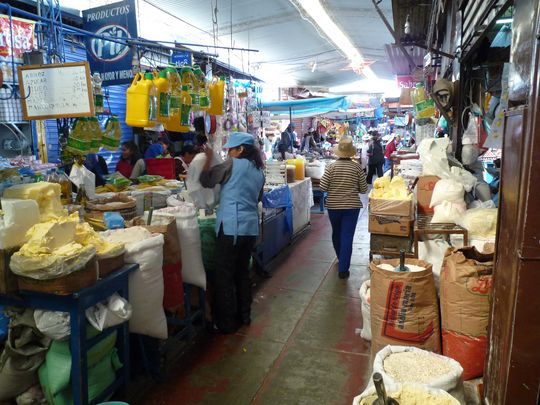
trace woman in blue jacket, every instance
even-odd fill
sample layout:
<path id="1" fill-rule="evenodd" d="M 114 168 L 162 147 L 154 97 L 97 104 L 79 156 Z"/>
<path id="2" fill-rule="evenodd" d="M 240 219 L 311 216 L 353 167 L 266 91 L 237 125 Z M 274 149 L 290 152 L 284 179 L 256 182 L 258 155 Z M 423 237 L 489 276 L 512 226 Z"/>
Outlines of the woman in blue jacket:
<path id="1" fill-rule="evenodd" d="M 220 201 L 217 211 L 216 226 L 217 240 L 215 250 L 218 266 L 213 284 L 214 290 L 213 313 L 216 330 L 222 333 L 234 333 L 240 324 L 250 325 L 251 321 L 251 303 L 252 299 L 249 266 L 252 251 L 259 233 L 258 203 L 261 199 L 264 185 L 263 163 L 259 151 L 255 146 L 253 135 L 235 131 L 224 146 L 228 151 L 229 160 L 210 169 L 213 151 L 206 147 L 207 159 L 199 180 L 204 187 L 211 188 L 218 184 L 221 184 Z"/>

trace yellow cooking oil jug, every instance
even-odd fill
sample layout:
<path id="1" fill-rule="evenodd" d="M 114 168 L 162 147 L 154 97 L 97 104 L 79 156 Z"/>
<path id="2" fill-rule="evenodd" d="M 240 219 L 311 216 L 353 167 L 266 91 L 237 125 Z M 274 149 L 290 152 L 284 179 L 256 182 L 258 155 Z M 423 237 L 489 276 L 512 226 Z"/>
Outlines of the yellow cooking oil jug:
<path id="1" fill-rule="evenodd" d="M 166 123 L 169 118 L 170 99 L 169 82 L 166 70 L 163 70 L 158 73 L 154 71 L 154 76 L 153 83 L 156 88 L 157 96 L 157 109 L 156 120 L 161 123 Z"/>
<path id="2" fill-rule="evenodd" d="M 164 122 L 164 126 L 167 131 L 176 132 L 182 132 L 182 127 L 180 124 L 181 100 L 181 79 L 175 67 L 168 67 L 165 69 L 168 81 L 170 98 L 169 103 L 169 116 L 168 120 Z"/>
<path id="3" fill-rule="evenodd" d="M 126 124 L 136 127 L 151 127 L 156 125 L 156 103 L 157 93 L 156 88 L 153 83 L 153 75 L 149 73 L 145 75 L 141 73 L 137 73 L 130 87 L 128 88 L 126 98 Z"/>
<path id="4" fill-rule="evenodd" d="M 190 115 L 192 104 L 192 99 L 190 94 L 188 85 L 182 85 L 181 100 L 181 107 L 180 122 L 181 130 L 178 132 L 190 132 Z"/>
<path id="5" fill-rule="evenodd" d="M 200 65 L 195 65 L 193 69 L 194 76 L 197 83 L 199 95 L 199 104 L 201 110 L 207 110 L 210 105 L 210 100 L 208 92 L 208 85 L 204 74 L 201 69 Z"/>
<path id="6" fill-rule="evenodd" d="M 224 115 L 223 108 L 224 94 L 225 82 L 218 77 L 214 77 L 208 87 L 210 96 L 210 106 L 207 111 L 210 115 Z"/>

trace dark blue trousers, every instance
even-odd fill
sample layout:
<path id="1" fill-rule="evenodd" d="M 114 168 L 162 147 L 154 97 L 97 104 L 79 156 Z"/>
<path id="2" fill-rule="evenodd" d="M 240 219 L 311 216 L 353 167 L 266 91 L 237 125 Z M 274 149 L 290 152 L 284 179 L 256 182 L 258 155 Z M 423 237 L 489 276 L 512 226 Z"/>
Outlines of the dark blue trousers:
<path id="1" fill-rule="evenodd" d="M 335 251 L 339 261 L 339 271 L 342 272 L 348 271 L 350 266 L 352 251 L 354 235 L 360 211 L 359 207 L 352 209 L 328 209 L 329 217 L 332 228 L 332 240 Z"/>

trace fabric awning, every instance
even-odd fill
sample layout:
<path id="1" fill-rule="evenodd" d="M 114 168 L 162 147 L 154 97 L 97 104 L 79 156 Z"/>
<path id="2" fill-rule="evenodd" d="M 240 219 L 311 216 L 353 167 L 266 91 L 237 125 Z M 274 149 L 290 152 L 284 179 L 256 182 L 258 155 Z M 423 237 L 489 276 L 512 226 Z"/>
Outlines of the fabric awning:
<path id="1" fill-rule="evenodd" d="M 330 111 L 346 110 L 348 106 L 348 102 L 345 96 L 336 96 L 338 97 L 318 98 L 299 100 L 268 102 L 262 104 L 262 110 L 269 111 L 274 115 L 289 115 L 290 112 L 294 117 L 305 116 L 311 116 L 326 113 Z"/>

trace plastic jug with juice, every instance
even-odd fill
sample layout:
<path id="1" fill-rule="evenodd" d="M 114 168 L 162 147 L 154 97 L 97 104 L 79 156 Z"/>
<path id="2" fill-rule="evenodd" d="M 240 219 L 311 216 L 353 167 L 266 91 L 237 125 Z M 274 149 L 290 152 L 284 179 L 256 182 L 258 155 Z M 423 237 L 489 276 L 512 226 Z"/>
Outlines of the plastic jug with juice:
<path id="1" fill-rule="evenodd" d="M 84 117 L 75 120 L 71 128 L 67 141 L 66 150 L 71 153 L 77 155 L 84 155 L 90 152 L 91 148 L 91 133 L 88 129 L 88 119 Z"/>
<path id="2" fill-rule="evenodd" d="M 225 82 L 218 77 L 214 77 L 209 85 L 210 102 L 210 106 L 207 111 L 209 114 L 216 115 L 224 115 L 223 107 L 224 95 Z"/>
<path id="3" fill-rule="evenodd" d="M 180 132 L 190 132 L 190 114 L 191 110 L 192 102 L 191 96 L 189 90 L 189 86 L 185 85 L 182 85 L 181 108 L 180 121 L 180 125 L 181 129 Z"/>
<path id="4" fill-rule="evenodd" d="M 288 159 L 287 161 L 287 165 L 294 165 L 295 167 L 295 177 L 294 175 L 295 180 L 303 180 L 305 177 L 305 163 L 303 159 L 296 158 L 294 159 Z"/>
<path id="5" fill-rule="evenodd" d="M 101 146 L 106 149 L 113 151 L 117 151 L 120 144 L 121 138 L 121 128 L 117 116 L 113 115 L 106 120 L 105 126 L 105 130 L 102 137 L 101 142 Z"/>
<path id="6" fill-rule="evenodd" d="M 199 95 L 199 102 L 201 110 L 207 110 L 210 105 L 210 100 L 208 92 L 208 85 L 204 74 L 201 69 L 199 65 L 195 65 L 193 70 L 195 78 L 198 83 Z"/>
<path id="7" fill-rule="evenodd" d="M 158 122 L 164 123 L 168 121 L 169 117 L 170 100 L 170 96 L 169 81 L 167 77 L 167 70 L 162 70 L 159 74 L 155 72 L 153 81 L 156 88 L 157 96 L 157 114 L 156 118 Z"/>
<path id="8" fill-rule="evenodd" d="M 156 115 L 156 89 L 153 83 L 152 74 L 148 73 L 149 77 L 145 77 L 142 73 L 137 73 L 135 76 L 131 85 L 127 90 L 126 99 L 126 124 L 135 127 L 151 127 L 155 125 Z"/>

